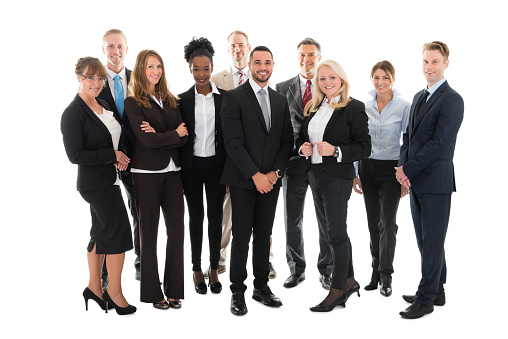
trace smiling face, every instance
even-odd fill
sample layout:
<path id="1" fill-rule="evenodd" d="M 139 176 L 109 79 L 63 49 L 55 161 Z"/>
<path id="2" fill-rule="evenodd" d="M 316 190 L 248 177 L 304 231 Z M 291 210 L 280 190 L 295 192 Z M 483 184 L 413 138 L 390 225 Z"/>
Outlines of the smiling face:
<path id="1" fill-rule="evenodd" d="M 428 87 L 430 87 L 438 82 L 444 78 L 444 70 L 448 67 L 449 61 L 448 59 L 446 60 L 439 50 L 425 50 L 423 53 L 423 63 L 422 67 L 424 75 L 427 81 Z"/>
<path id="2" fill-rule="evenodd" d="M 205 56 L 195 56 L 190 67 L 190 71 L 194 78 L 196 86 L 199 93 L 199 87 L 205 87 L 210 88 L 210 78 L 213 71 L 213 67 L 209 58 Z"/>
<path id="3" fill-rule="evenodd" d="M 393 84 L 389 76 L 383 69 L 379 68 L 375 70 L 372 76 L 372 82 L 376 91 L 378 95 L 382 95 L 391 93 Z"/>
<path id="4" fill-rule="evenodd" d="M 255 51 L 253 54 L 249 64 L 249 68 L 253 79 L 256 83 L 262 87 L 266 85 L 272 73 L 273 69 L 273 62 L 271 53 L 267 51 Z"/>
<path id="5" fill-rule="evenodd" d="M 330 66 L 324 66 L 319 69 L 318 77 L 318 81 L 319 87 L 324 94 L 327 98 L 329 103 L 340 91 L 342 85 L 342 81 L 340 77 L 336 74 Z"/>
<path id="6" fill-rule="evenodd" d="M 249 53 L 251 50 L 251 46 L 248 42 L 246 37 L 242 34 L 234 34 L 229 37 L 228 42 L 228 52 L 233 60 L 233 64 L 237 67 L 242 68 L 246 66 Z"/>
<path id="7" fill-rule="evenodd" d="M 147 58 L 147 66 L 146 64 L 145 72 L 150 89 L 152 94 L 154 94 L 155 90 L 155 85 L 157 85 L 163 73 L 163 70 L 162 65 L 159 60 L 159 59 L 152 55 Z"/>
<path id="8" fill-rule="evenodd" d="M 99 73 L 92 75 L 87 73 L 88 67 L 87 68 L 80 77 L 78 74 L 78 81 L 80 82 L 80 86 L 79 93 L 91 99 L 97 97 L 101 91 L 103 87 L 105 79 L 101 77 Z"/>
<path id="9" fill-rule="evenodd" d="M 307 79 L 312 79 L 314 76 L 316 64 L 322 59 L 316 45 L 302 45 L 298 48 L 298 60 L 300 68 L 300 73 L 303 77 Z"/>
<path id="10" fill-rule="evenodd" d="M 123 35 L 114 33 L 105 36 L 102 49 L 107 58 L 108 62 L 107 66 L 114 71 L 121 71 L 124 66 L 124 60 L 128 50 L 127 44 Z"/>

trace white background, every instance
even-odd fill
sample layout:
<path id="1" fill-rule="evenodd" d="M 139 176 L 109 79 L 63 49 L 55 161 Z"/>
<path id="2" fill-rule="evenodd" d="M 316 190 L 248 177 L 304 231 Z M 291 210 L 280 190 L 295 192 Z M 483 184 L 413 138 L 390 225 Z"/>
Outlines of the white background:
<path id="1" fill-rule="evenodd" d="M 506 68 L 506 19 L 500 1 L 267 1 L 215 1 L 178 2 L 136 1 L 26 1 L 2 6 L 0 25 L 1 90 L 3 125 L 1 134 L 2 239 L 1 291 L 2 325 L 0 331 L 2 338 L 21 338 L 37 335 L 58 338 L 77 338 L 111 336 L 135 338 L 147 335 L 187 337 L 337 336 L 440 337 L 466 335 L 482 335 L 489 338 L 506 335 L 504 305 L 506 283 L 506 219 L 502 218 L 506 203 L 506 140 L 504 136 L 507 119 L 505 78 Z M 113 313 L 105 314 L 93 303 L 85 313 L 81 292 L 89 282 L 85 251 L 90 225 L 89 208 L 75 189 L 76 167 L 66 159 L 59 128 L 61 114 L 76 94 L 78 83 L 74 74 L 74 66 L 78 58 L 91 55 L 106 60 L 101 49 L 103 33 L 111 28 L 123 29 L 128 39 L 129 51 L 125 65 L 132 70 L 138 51 L 149 48 L 158 51 L 163 58 L 172 92 L 178 94 L 192 87 L 193 81 L 183 57 L 183 47 L 193 37 L 206 36 L 216 47 L 215 72 L 229 66 L 226 38 L 232 30 L 248 32 L 252 46 L 266 45 L 273 51 L 275 64 L 271 85 L 295 76 L 298 72 L 296 44 L 307 36 L 321 42 L 323 59 L 334 59 L 344 67 L 351 84 L 351 96 L 368 101 L 370 69 L 375 63 L 386 58 L 396 67 L 396 87 L 408 101 L 426 85 L 421 70 L 421 48 L 423 43 L 438 40 L 446 42 L 451 50 L 449 67 L 445 74 L 451 86 L 463 96 L 465 103 L 464 121 L 458 136 L 455 158 L 457 190 L 452 199 L 452 210 L 446 245 L 448 266 L 447 303 L 419 321 L 402 320 L 397 313 L 407 306 L 400 295 L 415 293 L 420 277 L 420 261 L 409 210 L 409 198 L 401 201 L 398 217 L 399 230 L 393 279 L 393 296 L 384 299 L 377 291 L 367 292 L 362 289 L 370 277 L 369 237 L 362 198 L 354 193 L 350 201 L 348 219 L 356 278 L 362 286 L 361 297 L 352 296 L 345 309 L 339 308 L 327 314 L 311 313 L 308 308 L 320 302 L 326 294 L 318 282 L 317 261 L 317 227 L 310 190 L 307 196 L 304 222 L 307 260 L 307 280 L 294 289 L 284 289 L 281 284 L 289 274 L 285 257 L 285 239 L 281 195 L 273 232 L 274 265 L 279 277 L 269 282 L 273 291 L 285 304 L 279 309 L 268 308 L 250 299 L 252 280 L 250 260 L 246 297 L 249 313 L 243 317 L 234 316 L 229 312 L 230 293 L 227 273 L 220 276 L 224 289 L 220 295 L 197 295 L 193 290 L 188 231 L 185 242 L 185 297 L 182 310 L 161 311 L 139 301 L 139 283 L 134 280 L 134 251 L 127 252 L 123 277 L 124 293 L 129 302 L 139 307 L 136 315 L 120 317 Z M 205 239 L 203 249 L 203 270 L 208 253 Z M 165 231 L 161 223 L 159 239 L 164 240 Z M 165 244 L 159 241 L 159 253 Z"/>

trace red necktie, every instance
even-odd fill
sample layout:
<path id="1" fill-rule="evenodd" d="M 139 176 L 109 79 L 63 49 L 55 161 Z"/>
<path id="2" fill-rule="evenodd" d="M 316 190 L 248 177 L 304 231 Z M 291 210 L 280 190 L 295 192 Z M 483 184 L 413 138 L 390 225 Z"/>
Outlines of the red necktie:
<path id="1" fill-rule="evenodd" d="M 311 93 L 311 81 L 309 80 L 308 79 L 306 85 L 306 89 L 304 93 L 302 103 L 303 101 L 303 106 L 305 109 L 305 107 L 310 100 L 312 96 Z"/>
<path id="2" fill-rule="evenodd" d="M 243 75 L 245 74 L 241 71 L 238 72 L 238 73 L 240 77 L 239 80 L 238 86 L 242 84 L 244 80 Z"/>

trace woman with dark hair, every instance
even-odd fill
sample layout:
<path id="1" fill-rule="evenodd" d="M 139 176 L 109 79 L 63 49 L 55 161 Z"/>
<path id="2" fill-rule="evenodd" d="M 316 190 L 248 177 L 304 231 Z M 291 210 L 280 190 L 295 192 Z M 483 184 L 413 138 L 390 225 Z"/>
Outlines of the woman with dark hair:
<path id="1" fill-rule="evenodd" d="M 203 185 L 206 195 L 210 267 L 208 273 L 210 289 L 212 293 L 220 293 L 222 286 L 218 279 L 218 269 L 220 254 L 223 202 L 225 194 L 225 187 L 219 183 L 222 173 L 226 157 L 221 127 L 220 112 L 223 90 L 217 88 L 210 79 L 213 71 L 213 60 L 214 50 L 210 41 L 204 37 L 190 41 L 184 48 L 184 55 L 195 83 L 189 90 L 179 95 L 182 118 L 188 129 L 189 135 L 187 144 L 181 150 L 182 180 L 189 213 L 189 229 L 191 245 L 193 270 L 193 279 L 196 293 L 205 294 L 207 290 L 201 266 L 201 260 L 203 236 L 204 209 L 203 202 Z"/>
<path id="2" fill-rule="evenodd" d="M 368 226 L 370 235 L 370 247 L 372 258 L 372 274 L 370 283 L 364 289 L 369 291 L 377 289 L 378 284 L 381 284 L 380 294 L 387 297 L 392 294 L 392 276 L 397 230 L 396 217 L 400 199 L 408 194 L 408 190 L 397 181 L 394 172 L 394 167 L 398 166 L 401 144 L 401 136 L 406 130 L 409 119 L 410 103 L 400 97 L 400 93 L 392 87 L 395 80 L 395 69 L 389 61 L 381 61 L 374 65 L 371 72 L 371 80 L 375 88 L 370 93 L 373 98 L 365 104 L 369 125 L 369 133 L 371 137 L 372 149 L 370 157 L 359 162 L 358 171 L 359 177 L 354 179 L 354 189 L 359 195 L 363 193 L 367 215 Z"/>
<path id="3" fill-rule="evenodd" d="M 62 114 L 61 128 L 65 150 L 70 161 L 78 166 L 77 188 L 84 200 L 89 203 L 92 216 L 92 224 L 87 252 L 87 256 L 90 276 L 88 286 L 83 292 L 86 307 L 88 311 L 88 300 L 92 299 L 106 312 L 111 305 L 120 316 L 136 312 L 136 307 L 129 305 L 122 293 L 121 275 L 126 251 L 131 250 L 133 246 L 129 220 L 119 186 L 117 170 L 126 170 L 130 160 L 119 148 L 122 130 L 120 123 L 106 103 L 97 98 L 103 87 L 106 77 L 106 70 L 98 58 L 86 57 L 78 60 L 75 71 L 80 87 L 75 98 Z M 101 285 L 101 271 L 105 259 L 109 275 L 108 289 L 103 291 Z"/>
<path id="4" fill-rule="evenodd" d="M 326 229 L 329 241 L 333 249 L 333 266 L 332 283 L 327 297 L 319 304 L 310 309 L 315 312 L 327 312 L 332 310 L 338 305 L 344 306 L 349 297 L 355 292 L 359 293 L 360 286 L 354 277 L 351 243 L 347 233 L 347 210 L 355 172 L 353 162 L 368 157 L 371 148 L 368 130 L 368 121 L 363 103 L 349 97 L 349 83 L 343 68 L 336 61 L 328 60 L 317 65 L 314 80 L 316 84 L 312 98 L 304 109 L 305 121 L 302 127 L 296 146 L 300 154 L 308 159 L 309 170 L 309 179 L 320 229 Z"/>
<path id="5" fill-rule="evenodd" d="M 129 95 L 125 101 L 125 111 L 136 138 L 132 157 L 131 168 L 135 194 L 135 200 L 139 218 L 140 232 L 141 266 L 140 297 L 142 302 L 151 302 L 156 309 L 180 308 L 184 292 L 183 264 L 184 216 L 183 190 L 180 175 L 180 163 L 179 148 L 185 144 L 187 139 L 187 130 L 182 120 L 175 97 L 169 91 L 162 59 L 158 53 L 152 50 L 143 50 L 137 57 L 129 85 Z M 157 238 L 161 208 L 165 219 L 167 241 L 163 287 L 164 291 L 161 290 L 157 262 Z"/>

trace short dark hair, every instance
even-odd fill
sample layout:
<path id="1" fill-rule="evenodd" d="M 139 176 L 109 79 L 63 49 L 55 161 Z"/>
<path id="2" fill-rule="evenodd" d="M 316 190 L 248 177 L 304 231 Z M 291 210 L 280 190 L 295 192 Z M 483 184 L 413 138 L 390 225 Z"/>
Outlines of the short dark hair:
<path id="1" fill-rule="evenodd" d="M 251 51 L 249 61 L 252 60 L 252 59 L 254 52 L 258 51 L 262 51 L 269 52 L 271 55 L 273 61 L 273 55 L 269 48 L 265 46 L 257 46 Z"/>
<path id="2" fill-rule="evenodd" d="M 319 53 L 321 54 L 321 47 L 319 43 L 315 40 L 311 38 L 308 37 L 304 39 L 297 45 L 297 49 L 299 49 L 301 45 L 315 45 Z"/>

